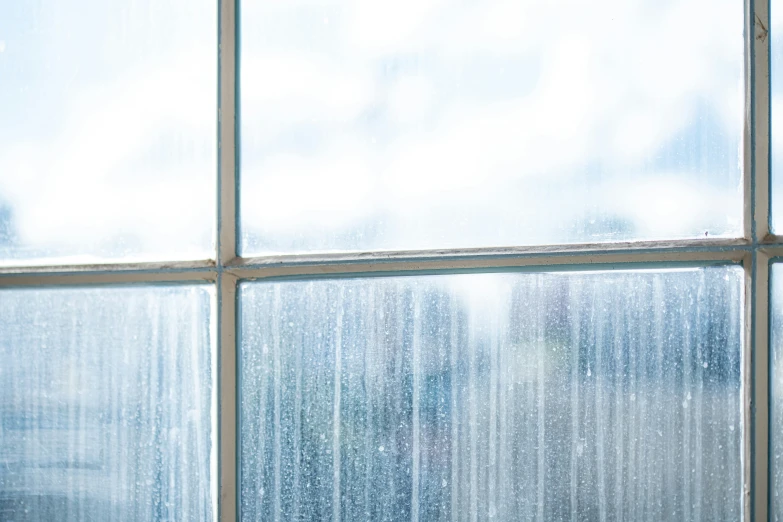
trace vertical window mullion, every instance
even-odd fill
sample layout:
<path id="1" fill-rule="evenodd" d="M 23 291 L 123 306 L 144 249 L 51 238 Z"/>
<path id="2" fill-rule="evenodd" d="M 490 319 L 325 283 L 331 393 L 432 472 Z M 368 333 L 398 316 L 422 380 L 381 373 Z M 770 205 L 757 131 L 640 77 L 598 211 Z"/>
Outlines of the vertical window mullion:
<path id="1" fill-rule="evenodd" d="M 747 519 L 766 522 L 768 518 L 769 498 L 769 317 L 769 298 L 770 294 L 769 277 L 770 257 L 758 250 L 752 254 L 752 259 L 746 266 L 748 286 L 746 296 L 746 318 L 748 329 L 743 370 L 746 376 L 744 380 L 744 421 L 750 427 L 745 429 L 745 436 L 749 438 L 749 443 L 744 444 L 746 467 L 744 503 L 746 507 Z"/>
<path id="2" fill-rule="evenodd" d="M 769 44 L 770 0 L 745 0 L 746 50 L 745 82 L 746 102 L 744 140 L 744 196 L 745 236 L 751 239 L 754 250 L 745 263 L 747 276 L 746 299 L 746 341 L 744 370 L 744 412 L 746 441 L 744 445 L 745 471 L 745 489 L 743 501 L 746 519 L 767 522 L 769 514 L 769 386 L 769 256 L 760 250 L 758 245 L 770 236 L 770 49 Z"/>
<path id="3" fill-rule="evenodd" d="M 236 413 L 237 404 L 236 309 L 236 300 L 237 278 L 229 273 L 222 272 L 218 282 L 218 301 L 219 323 L 218 345 L 219 377 L 218 387 L 219 421 L 218 433 L 219 455 L 219 487 L 218 508 L 220 521 L 237 521 L 237 454 L 237 445 L 238 417 Z"/>
<path id="4" fill-rule="evenodd" d="M 752 41 L 746 42 L 746 70 L 746 122 L 744 135 L 745 161 L 745 195 L 746 237 L 750 237 L 754 242 L 764 241 L 770 233 L 770 77 L 770 58 L 769 31 L 770 25 L 769 0 L 745 0 L 748 7 L 746 14 L 746 35 L 753 35 Z"/>
<path id="5" fill-rule="evenodd" d="M 237 109 L 236 105 L 237 43 L 237 0 L 218 0 L 219 18 L 219 39 L 218 68 L 219 72 L 218 119 L 218 183 L 216 260 L 218 272 L 218 348 L 219 375 L 218 390 L 219 417 L 218 440 L 219 447 L 218 518 L 222 521 L 237 521 L 237 450 L 236 437 L 238 421 L 236 413 L 237 402 L 236 327 L 236 294 L 237 278 L 224 270 L 225 265 L 236 257 L 236 131 Z"/>

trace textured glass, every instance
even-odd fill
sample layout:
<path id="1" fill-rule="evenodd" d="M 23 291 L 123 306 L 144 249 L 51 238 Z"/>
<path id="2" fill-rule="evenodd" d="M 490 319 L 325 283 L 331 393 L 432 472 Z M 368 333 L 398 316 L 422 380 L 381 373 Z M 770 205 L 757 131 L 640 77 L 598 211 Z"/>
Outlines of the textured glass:
<path id="1" fill-rule="evenodd" d="M 484 1 L 404 0 L 385 2 L 370 0 L 243 0 L 241 23 L 241 249 L 244 254 L 471 247 L 741 235 L 741 162 L 743 30 L 743 0 L 490 0 Z"/>
<path id="2" fill-rule="evenodd" d="M 216 145 L 217 6 L 215 0 L 0 0 L 0 264 L 60 263 L 213 258 Z"/>
<path id="3" fill-rule="evenodd" d="M 779 0 L 770 0 L 770 42 L 771 62 L 770 66 L 771 82 L 770 88 L 771 102 L 771 176 L 772 204 L 771 225 L 774 233 L 780 234 L 783 227 L 783 36 L 783 2 Z"/>
<path id="4" fill-rule="evenodd" d="M 216 469 L 214 379 L 215 356 L 211 320 L 214 291 L 204 286 L 143 287 L 75 289 L 0 290 L 0 520 L 12 522 L 69 521 L 133 522 L 166 521 L 208 522 L 215 520 Z"/>
<path id="5" fill-rule="evenodd" d="M 743 270 L 735 266 L 700 269 L 624 272 L 518 273 L 334 280 L 313 282 L 246 283 L 241 286 L 241 438 L 241 512 L 243 520 L 503 520 L 643 520 L 740 521 L 742 489 L 740 371 Z"/>

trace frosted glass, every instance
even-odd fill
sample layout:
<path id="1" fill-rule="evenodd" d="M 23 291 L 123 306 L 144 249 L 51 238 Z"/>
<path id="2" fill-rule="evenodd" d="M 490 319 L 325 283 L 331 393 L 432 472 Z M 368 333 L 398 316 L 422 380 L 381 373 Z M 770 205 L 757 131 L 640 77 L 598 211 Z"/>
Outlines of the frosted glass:
<path id="1" fill-rule="evenodd" d="M 0 290 L 0 520 L 18 522 L 57 521 L 166 521 L 206 522 L 215 520 L 216 459 L 214 342 L 211 321 L 214 291 L 206 286 L 143 287 L 75 289 Z"/>
<path id="2" fill-rule="evenodd" d="M 388 3 L 370 0 L 242 0 L 241 5 L 241 252 L 258 254 L 473 247 L 741 235 L 741 164 L 743 24 L 743 0 L 490 0 L 486 1 L 402 0 Z M 694 23 L 708 13 L 710 23 Z"/>
<path id="3" fill-rule="evenodd" d="M 740 521 L 742 492 L 740 370 L 743 271 L 737 266 L 698 269 L 625 272 L 509 273 L 242 284 L 240 292 L 241 520 L 603 520 Z"/>
<path id="4" fill-rule="evenodd" d="M 183 259 L 214 258 L 216 131 L 217 6 L 215 0 L 47 0 L 25 1 L 4 0 L 0 2 L 0 264 L 36 264 Z"/>

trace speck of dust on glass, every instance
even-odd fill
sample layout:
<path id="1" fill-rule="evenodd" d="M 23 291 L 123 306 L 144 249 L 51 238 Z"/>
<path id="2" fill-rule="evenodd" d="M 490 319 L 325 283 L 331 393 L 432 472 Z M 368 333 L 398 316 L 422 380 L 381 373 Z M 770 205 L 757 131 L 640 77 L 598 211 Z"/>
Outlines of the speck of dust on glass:
<path id="1" fill-rule="evenodd" d="M 240 79 L 241 135 L 240 248 L 242 255 L 342 251 L 406 250 L 742 236 L 743 0 L 488 0 L 484 1 L 400 0 L 385 2 L 366 0 L 242 0 L 241 5 Z M 709 13 L 710 23 L 696 23 L 705 13 Z"/>
<path id="2" fill-rule="evenodd" d="M 743 273 L 739 266 L 677 270 L 545 273 L 508 273 L 243 283 L 240 290 L 240 508 L 242 520 L 376 520 L 399 521 L 470 520 L 651 520 L 736 521 L 741 519 L 741 353 Z"/>
<path id="3" fill-rule="evenodd" d="M 215 294 L 212 286 L 176 286 L 0 290 L 0 518 L 3 522 L 82 521 L 121 522 L 167 521 L 208 522 L 216 520 L 217 463 L 216 442 L 215 360 L 210 321 Z"/>

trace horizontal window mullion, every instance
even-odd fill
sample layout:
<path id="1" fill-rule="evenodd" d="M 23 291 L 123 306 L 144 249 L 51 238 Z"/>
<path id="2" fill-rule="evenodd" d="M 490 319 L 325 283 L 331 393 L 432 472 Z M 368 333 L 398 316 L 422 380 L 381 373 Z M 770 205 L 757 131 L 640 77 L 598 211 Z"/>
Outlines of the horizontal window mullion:
<path id="1" fill-rule="evenodd" d="M 53 268 L 48 266 L 45 271 L 32 269 L 28 270 L 18 269 L 14 272 L 0 270 L 0 288 L 13 287 L 70 286 L 108 284 L 181 283 L 204 282 L 214 282 L 217 278 L 217 268 L 184 268 L 180 269 L 150 268 L 140 268 L 121 270 L 112 269 L 92 270 L 68 270 L 72 267 Z"/>
<path id="2" fill-rule="evenodd" d="M 558 271 L 567 270 L 636 269 L 673 266 L 703 266 L 746 262 L 753 248 L 738 246 L 733 248 L 718 248 L 711 250 L 690 250 L 686 248 L 663 251 L 649 251 L 632 249 L 615 251 L 586 251 L 507 255 L 483 255 L 459 257 L 433 257 L 385 259 L 381 258 L 374 259 L 358 258 L 354 260 L 328 261 L 315 261 L 308 263 L 290 263 L 245 264 L 231 266 L 224 268 L 239 279 L 292 279 L 303 278 L 312 279 L 369 275 L 382 276 L 405 274 L 425 274 L 482 271 L 491 272 L 509 270 L 554 270 Z"/>
<path id="3" fill-rule="evenodd" d="M 618 243 L 606 245 L 574 245 L 495 249 L 481 249 L 310 255 L 236 259 L 229 265 L 219 268 L 211 261 L 172 263 L 154 263 L 13 267 L 0 268 L 0 287 L 72 284 L 130 283 L 192 281 L 215 281 L 221 268 L 239 279 L 281 277 L 316 277 L 370 273 L 378 275 L 400 272 L 431 272 L 515 268 L 537 269 L 551 267 L 562 269 L 586 267 L 595 269 L 605 265 L 645 265 L 688 264 L 699 265 L 741 262 L 755 248 L 742 239 L 692 242 L 668 242 Z M 783 246 L 771 245 L 761 247 L 768 256 L 775 257 L 783 255 Z"/>
<path id="4" fill-rule="evenodd" d="M 748 251 L 752 250 L 752 243 L 744 239 L 736 238 L 722 239 L 603 243 L 583 244 L 545 245 L 518 247 L 420 250 L 414 251 L 389 251 L 287 255 L 237 258 L 227 264 L 227 268 L 240 270 L 248 268 L 289 267 L 322 264 L 337 265 L 342 264 L 385 263 L 405 261 L 416 262 L 439 260 L 468 260 L 498 258 L 539 258 L 626 254 L 630 255 L 675 253 Z M 774 246 L 770 243 L 765 245 Z"/>

